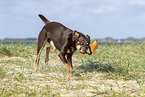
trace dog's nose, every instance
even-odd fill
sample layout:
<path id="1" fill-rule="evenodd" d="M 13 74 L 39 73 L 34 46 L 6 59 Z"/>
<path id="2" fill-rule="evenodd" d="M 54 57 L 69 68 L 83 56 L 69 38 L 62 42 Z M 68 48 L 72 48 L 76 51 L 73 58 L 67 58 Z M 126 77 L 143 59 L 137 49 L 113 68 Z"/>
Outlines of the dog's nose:
<path id="1" fill-rule="evenodd" d="M 82 54 L 86 53 L 86 48 L 84 47 L 82 47 L 80 51 Z"/>

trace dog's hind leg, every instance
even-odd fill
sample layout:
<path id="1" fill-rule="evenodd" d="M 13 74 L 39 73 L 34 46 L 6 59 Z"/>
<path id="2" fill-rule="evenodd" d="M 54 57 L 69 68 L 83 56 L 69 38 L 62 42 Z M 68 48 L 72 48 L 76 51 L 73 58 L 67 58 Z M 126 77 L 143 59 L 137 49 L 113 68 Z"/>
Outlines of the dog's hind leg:
<path id="1" fill-rule="evenodd" d="M 56 48 L 52 40 L 51 39 L 49 43 L 50 45 L 50 51 L 53 52 L 57 49 Z"/>
<path id="2" fill-rule="evenodd" d="M 49 59 L 49 57 L 50 47 L 47 47 L 46 50 L 46 54 L 45 63 L 47 66 Z"/>
<path id="3" fill-rule="evenodd" d="M 47 38 L 42 42 L 38 42 L 37 53 L 37 55 L 35 67 L 34 71 L 36 71 L 38 69 L 39 59 L 41 53 L 44 47 L 47 42 L 48 39 Z"/>
<path id="4" fill-rule="evenodd" d="M 49 59 L 49 52 L 53 52 L 57 49 L 56 48 L 52 40 L 49 39 L 48 41 L 50 45 L 51 46 L 46 48 L 46 54 L 45 63 L 47 66 Z"/>

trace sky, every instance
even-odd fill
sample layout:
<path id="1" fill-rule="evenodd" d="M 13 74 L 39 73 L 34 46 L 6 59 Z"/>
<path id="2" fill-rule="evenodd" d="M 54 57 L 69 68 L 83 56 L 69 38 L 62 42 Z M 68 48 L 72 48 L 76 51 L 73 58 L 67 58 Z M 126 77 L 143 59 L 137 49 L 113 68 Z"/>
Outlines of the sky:
<path id="1" fill-rule="evenodd" d="M 37 38 L 40 32 L 44 25 L 44 24 L 38 16 L 38 14 L 43 14 L 48 20 L 53 21 L 59 22 L 66 26 L 67 27 L 73 30 L 76 30 L 80 32 L 90 36 L 92 40 L 93 39 L 99 39 L 109 37 L 111 37 L 115 39 L 124 39 L 128 37 L 140 38 L 144 38 L 145 36 L 145 0 L 0 0 L 0 39 L 9 38 Z"/>

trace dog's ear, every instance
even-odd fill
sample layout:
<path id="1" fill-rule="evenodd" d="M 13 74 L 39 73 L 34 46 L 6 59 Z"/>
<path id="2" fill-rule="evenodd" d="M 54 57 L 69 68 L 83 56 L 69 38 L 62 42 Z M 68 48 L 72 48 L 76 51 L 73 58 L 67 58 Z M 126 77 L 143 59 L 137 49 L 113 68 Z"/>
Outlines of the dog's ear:
<path id="1" fill-rule="evenodd" d="M 87 40 L 89 43 L 90 45 L 90 36 L 88 35 L 86 35 Z"/>
<path id="2" fill-rule="evenodd" d="M 80 33 L 79 32 L 75 30 L 74 32 L 76 37 L 79 38 L 80 37 Z"/>
<path id="3" fill-rule="evenodd" d="M 86 35 L 86 38 L 90 40 L 90 36 L 88 35 Z"/>

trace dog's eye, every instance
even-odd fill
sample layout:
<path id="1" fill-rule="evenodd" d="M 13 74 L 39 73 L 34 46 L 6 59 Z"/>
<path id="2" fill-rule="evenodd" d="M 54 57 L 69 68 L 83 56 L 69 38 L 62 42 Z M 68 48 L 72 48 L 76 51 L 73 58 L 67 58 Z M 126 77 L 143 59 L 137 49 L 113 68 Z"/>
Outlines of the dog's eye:
<path id="1" fill-rule="evenodd" d="M 85 44 L 84 43 L 84 41 L 81 41 L 81 45 Z"/>

